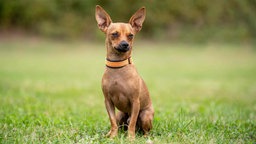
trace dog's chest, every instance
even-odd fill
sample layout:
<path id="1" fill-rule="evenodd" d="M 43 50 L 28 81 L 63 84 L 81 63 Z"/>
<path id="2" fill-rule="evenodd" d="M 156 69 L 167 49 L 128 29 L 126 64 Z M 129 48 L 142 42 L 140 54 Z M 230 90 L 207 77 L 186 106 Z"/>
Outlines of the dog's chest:
<path id="1" fill-rule="evenodd" d="M 113 94 L 120 93 L 124 95 L 126 95 L 130 94 L 136 90 L 138 86 L 138 77 L 137 75 L 133 73 L 123 72 L 106 72 L 104 75 L 103 79 L 103 83 L 102 84 L 108 92 L 108 93 Z"/>
<path id="2" fill-rule="evenodd" d="M 102 87 L 105 97 L 106 97 L 113 102 L 114 105 L 120 110 L 125 111 L 129 111 L 131 103 L 131 99 L 132 100 L 134 96 L 138 96 L 139 90 L 139 81 L 140 77 L 138 75 L 136 71 L 135 70 L 135 74 L 133 71 L 110 70 L 106 70 L 102 80 Z"/>

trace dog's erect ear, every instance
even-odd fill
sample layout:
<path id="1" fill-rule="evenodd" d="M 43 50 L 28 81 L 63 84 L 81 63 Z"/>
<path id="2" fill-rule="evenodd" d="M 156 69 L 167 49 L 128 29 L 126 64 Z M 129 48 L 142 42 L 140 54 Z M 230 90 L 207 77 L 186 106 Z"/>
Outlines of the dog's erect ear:
<path id="1" fill-rule="evenodd" d="M 146 10 L 145 7 L 140 8 L 130 19 L 129 22 L 131 25 L 135 30 L 135 32 L 139 32 L 141 30 L 143 22 L 144 22 L 146 14 Z"/>
<path id="2" fill-rule="evenodd" d="M 95 13 L 95 17 L 98 24 L 99 29 L 105 33 L 106 33 L 108 27 L 112 22 L 111 18 L 110 17 L 106 11 L 101 7 L 98 5 L 96 5 Z"/>

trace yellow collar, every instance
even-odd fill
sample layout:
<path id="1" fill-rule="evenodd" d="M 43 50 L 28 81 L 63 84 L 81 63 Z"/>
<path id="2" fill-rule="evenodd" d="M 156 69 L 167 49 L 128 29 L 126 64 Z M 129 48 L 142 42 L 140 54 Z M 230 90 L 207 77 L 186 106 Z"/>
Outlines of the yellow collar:
<path id="1" fill-rule="evenodd" d="M 107 58 L 105 63 L 107 67 L 112 68 L 120 68 L 125 66 L 129 64 L 132 64 L 132 58 L 130 57 L 124 60 L 122 60 L 114 61 Z"/>

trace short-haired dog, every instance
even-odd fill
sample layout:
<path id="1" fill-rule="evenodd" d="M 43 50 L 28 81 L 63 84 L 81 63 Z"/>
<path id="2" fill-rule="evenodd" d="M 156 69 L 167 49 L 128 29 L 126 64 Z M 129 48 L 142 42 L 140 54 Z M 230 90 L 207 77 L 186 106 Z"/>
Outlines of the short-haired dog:
<path id="1" fill-rule="evenodd" d="M 98 27 L 101 31 L 105 33 L 106 37 L 105 42 L 107 51 L 106 58 L 106 68 L 102 80 L 102 89 L 104 96 L 105 100 L 105 104 L 111 124 L 111 128 L 107 136 L 114 138 L 118 133 L 118 129 L 120 125 L 128 125 L 128 139 L 135 139 L 135 132 L 136 128 L 141 129 L 146 137 L 152 128 L 152 124 L 154 115 L 154 111 L 147 86 L 143 80 L 139 75 L 133 63 L 131 58 L 131 54 L 133 47 L 133 43 L 135 34 L 141 30 L 146 14 L 146 9 L 143 7 L 141 8 L 130 18 L 129 23 L 113 23 L 110 17 L 106 11 L 101 7 L 97 5 L 95 15 Z M 119 110 L 117 114 L 115 112 L 116 107 Z"/>

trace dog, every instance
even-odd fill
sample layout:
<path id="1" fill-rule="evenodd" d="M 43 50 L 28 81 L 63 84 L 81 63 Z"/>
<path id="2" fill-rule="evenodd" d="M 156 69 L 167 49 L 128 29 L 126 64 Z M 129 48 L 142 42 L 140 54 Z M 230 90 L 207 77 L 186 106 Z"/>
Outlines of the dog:
<path id="1" fill-rule="evenodd" d="M 134 15 L 130 18 L 129 23 L 113 23 L 108 13 L 101 7 L 97 4 L 95 11 L 95 15 L 98 27 L 101 31 L 105 33 L 106 37 L 105 43 L 107 51 L 106 60 L 106 68 L 102 80 L 102 90 L 104 95 L 105 101 L 105 105 L 109 118 L 111 124 L 111 128 L 106 136 L 113 138 L 118 135 L 118 128 L 121 126 L 128 126 L 128 139 L 135 139 L 135 132 L 136 128 L 143 131 L 144 136 L 147 136 L 149 132 L 152 128 L 153 119 L 154 115 L 154 111 L 147 87 L 145 83 L 138 73 L 132 61 L 131 56 L 132 48 L 135 34 L 141 30 L 146 15 L 146 11 L 145 7 L 140 8 Z M 120 111 L 115 115 L 115 108 L 116 108 Z"/>

